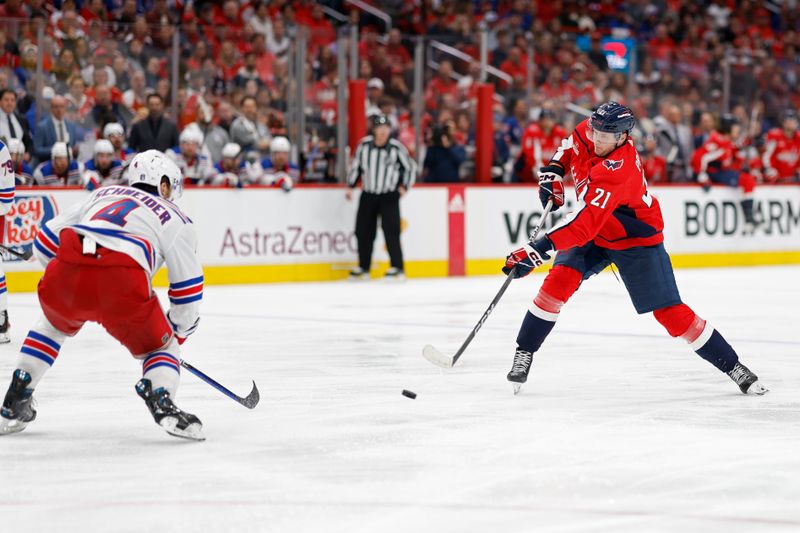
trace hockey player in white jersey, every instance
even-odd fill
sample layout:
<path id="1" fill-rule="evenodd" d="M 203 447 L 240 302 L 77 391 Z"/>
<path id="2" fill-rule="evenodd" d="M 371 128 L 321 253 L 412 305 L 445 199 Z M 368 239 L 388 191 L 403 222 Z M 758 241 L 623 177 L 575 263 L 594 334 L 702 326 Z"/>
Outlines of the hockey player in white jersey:
<path id="1" fill-rule="evenodd" d="M 5 216 L 11 209 L 14 204 L 15 192 L 15 176 L 14 165 L 8 148 L 4 142 L 0 141 L 0 242 L 5 242 L 5 231 L 6 223 Z M 5 271 L 2 267 L 2 259 L 0 259 L 0 344 L 10 343 L 9 331 L 10 327 L 8 315 L 8 300 Z"/>
<path id="2" fill-rule="evenodd" d="M 193 185 L 205 185 L 215 176 L 216 172 L 213 163 L 208 155 L 203 152 L 203 135 L 200 129 L 194 124 L 190 124 L 181 133 L 179 137 L 180 146 L 169 149 L 166 154 L 173 159 L 183 174 L 185 183 Z"/>
<path id="3" fill-rule="evenodd" d="M 136 358 L 142 361 L 144 375 L 134 388 L 145 402 L 156 422 L 172 435 L 203 441 L 202 424 L 197 417 L 179 409 L 173 402 L 179 381 L 180 357 L 179 345 L 196 330 L 199 319 L 198 309 L 203 289 L 203 273 L 196 256 L 196 237 L 192 222 L 170 201 L 182 195 L 182 176 L 176 165 L 164 153 L 150 150 L 135 156 L 127 172 L 129 186 L 111 186 L 98 189 L 83 203 L 43 224 L 34 244 L 36 255 L 47 267 L 37 290 L 43 314 L 24 341 L 18 363 L 0 412 L 0 434 L 20 431 L 36 417 L 32 394 L 42 377 L 55 361 L 66 337 L 76 335 L 86 321 L 98 322 Z M 168 269 L 170 309 L 165 314 L 151 286 L 151 278 L 163 264 Z"/>

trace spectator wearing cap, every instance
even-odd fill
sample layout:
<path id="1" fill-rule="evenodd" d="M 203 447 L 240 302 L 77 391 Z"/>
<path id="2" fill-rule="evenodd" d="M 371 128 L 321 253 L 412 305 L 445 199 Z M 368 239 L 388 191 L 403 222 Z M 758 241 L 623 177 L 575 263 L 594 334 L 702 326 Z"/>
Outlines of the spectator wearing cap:
<path id="1" fill-rule="evenodd" d="M 282 136 L 278 136 L 274 138 L 270 144 L 270 157 L 263 160 L 261 164 L 264 172 L 261 179 L 262 183 L 282 188 L 286 192 L 290 191 L 299 179 L 299 167 L 290 161 L 290 155 L 291 145 L 288 139 Z"/>
<path id="2" fill-rule="evenodd" d="M 34 171 L 33 177 L 35 185 L 40 186 L 78 186 L 82 185 L 83 170 L 83 165 L 77 161 L 70 159 L 70 154 L 67 144 L 63 142 L 56 142 L 52 147 L 50 155 L 50 160 L 39 164 Z"/>
<path id="3" fill-rule="evenodd" d="M 15 177 L 15 184 L 18 186 L 29 186 L 33 184 L 33 172 L 31 168 L 25 160 L 25 149 L 23 143 L 18 139 L 13 138 L 8 140 L 7 145 L 11 159 L 12 167 Z"/>
<path id="4" fill-rule="evenodd" d="M 40 120 L 50 116 L 50 110 L 51 102 L 55 94 L 53 88 L 49 87 L 44 87 L 41 94 L 43 103 L 44 104 L 41 109 Z M 36 126 L 37 101 L 34 99 L 24 115 L 30 127 L 30 132 L 32 136 L 35 136 Z"/>
<path id="5" fill-rule="evenodd" d="M 35 131 L 34 140 L 34 154 L 38 162 L 48 161 L 51 150 L 54 143 L 61 142 L 74 147 L 81 139 L 79 128 L 76 124 L 66 118 L 67 101 L 63 96 L 57 95 L 52 98 L 50 106 L 51 111 L 49 116 L 40 121 Z"/>
<path id="6" fill-rule="evenodd" d="M 390 138 L 391 128 L 388 116 L 378 115 L 372 119 L 372 134 L 363 138 L 357 146 L 350 170 L 347 177 L 347 200 L 352 199 L 353 190 L 360 182 L 362 190 L 357 211 L 355 232 L 358 245 L 359 266 L 350 272 L 351 279 L 367 279 L 369 275 L 378 217 L 380 217 L 384 235 L 390 258 L 391 265 L 385 276 L 391 279 L 402 279 L 404 275 L 404 265 L 400 239 L 400 218 L 399 203 L 400 199 L 416 180 L 417 168 L 415 162 L 410 158 L 407 150 L 399 141 Z"/>
<path id="7" fill-rule="evenodd" d="M 257 151 L 262 154 L 266 154 L 269 147 L 271 135 L 265 124 L 258 120 L 258 110 L 256 98 L 251 96 L 247 96 L 242 99 L 241 106 L 241 114 L 231 123 L 230 135 L 232 142 L 237 143 L 245 151 Z"/>
<path id="8" fill-rule="evenodd" d="M 129 137 L 129 145 L 135 152 L 141 152 L 151 149 L 155 149 L 163 152 L 170 148 L 179 144 L 179 134 L 175 123 L 169 119 L 163 116 L 164 106 L 164 100 L 159 94 L 154 93 L 147 96 L 148 116 L 134 124 L 131 129 Z"/>
<path id="9" fill-rule="evenodd" d="M 114 158 L 122 162 L 123 162 L 131 158 L 134 152 L 125 146 L 125 130 L 121 123 L 111 122 L 105 125 L 102 131 L 102 137 L 110 142 L 114 151 Z"/>
<path id="10" fill-rule="evenodd" d="M 85 162 L 82 183 L 87 190 L 92 191 L 99 187 L 110 185 L 115 185 L 123 183 L 122 172 L 122 162 L 114 157 L 115 151 L 111 142 L 106 139 L 98 139 L 94 145 L 94 154 L 93 158 Z"/>
<path id="11" fill-rule="evenodd" d="M 384 82 L 379 78 L 375 77 L 370 79 L 367 83 L 367 100 L 365 108 L 367 117 L 371 117 L 380 114 L 379 102 L 384 94 Z"/>

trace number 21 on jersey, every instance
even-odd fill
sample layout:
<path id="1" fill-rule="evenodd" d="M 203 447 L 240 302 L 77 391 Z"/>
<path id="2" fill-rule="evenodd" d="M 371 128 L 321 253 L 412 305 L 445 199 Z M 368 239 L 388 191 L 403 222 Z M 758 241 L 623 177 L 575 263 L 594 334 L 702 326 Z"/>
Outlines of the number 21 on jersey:
<path id="1" fill-rule="evenodd" d="M 102 209 L 92 216 L 91 220 L 103 220 L 114 224 L 123 227 L 127 224 L 126 218 L 130 213 L 140 205 L 135 200 L 129 199 L 124 199 L 113 203 Z"/>

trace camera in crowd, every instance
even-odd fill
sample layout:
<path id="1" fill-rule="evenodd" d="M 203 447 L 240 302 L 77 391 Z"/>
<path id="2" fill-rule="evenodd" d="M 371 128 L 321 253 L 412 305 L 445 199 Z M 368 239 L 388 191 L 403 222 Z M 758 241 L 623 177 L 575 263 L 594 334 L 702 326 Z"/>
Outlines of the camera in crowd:
<path id="1" fill-rule="evenodd" d="M 432 129 L 431 138 L 431 146 L 448 147 L 452 144 L 452 137 L 448 123 L 435 125 Z M 447 142 L 444 141 L 446 137 Z"/>

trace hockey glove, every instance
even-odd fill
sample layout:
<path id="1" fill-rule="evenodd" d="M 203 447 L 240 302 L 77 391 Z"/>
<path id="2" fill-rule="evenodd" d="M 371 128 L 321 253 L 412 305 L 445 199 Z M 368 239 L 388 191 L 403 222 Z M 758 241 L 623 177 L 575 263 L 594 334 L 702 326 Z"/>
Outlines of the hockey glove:
<path id="1" fill-rule="evenodd" d="M 508 275 L 515 268 L 515 279 L 527 276 L 534 269 L 540 266 L 552 258 L 551 253 L 555 251 L 552 241 L 546 235 L 533 242 L 530 242 L 521 248 L 517 249 L 507 256 L 506 263 L 502 270 L 504 274 Z"/>
<path id="2" fill-rule="evenodd" d="M 552 198 L 552 205 L 551 212 L 557 211 L 565 202 L 563 179 L 564 171 L 560 166 L 554 165 L 549 165 L 540 168 L 538 173 L 539 183 L 539 195 L 543 208 Z"/>
<path id="3" fill-rule="evenodd" d="M 711 182 L 708 173 L 704 172 L 700 172 L 697 176 L 697 180 L 703 188 L 704 192 L 709 192 L 711 188 Z"/>

